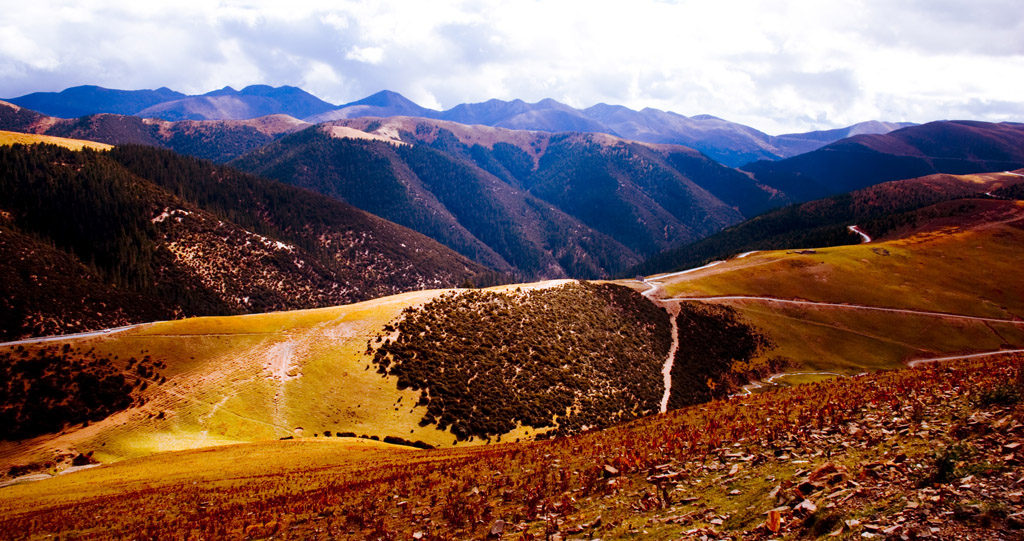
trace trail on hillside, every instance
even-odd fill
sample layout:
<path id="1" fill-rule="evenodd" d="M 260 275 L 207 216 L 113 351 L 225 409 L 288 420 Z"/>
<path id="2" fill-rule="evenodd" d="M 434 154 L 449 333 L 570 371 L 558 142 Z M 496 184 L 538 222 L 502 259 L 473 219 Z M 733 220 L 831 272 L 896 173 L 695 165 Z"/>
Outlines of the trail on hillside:
<path id="1" fill-rule="evenodd" d="M 750 300 L 817 307 L 825 307 L 856 310 L 864 310 L 934 317 L 975 321 L 1024 325 L 1024 320 L 1016 319 L 994 318 L 930 311 L 884 307 L 856 304 L 835 303 L 819 301 L 811 301 L 759 296 L 733 295 L 729 296 L 697 297 L 675 297 L 664 300 L 669 301 L 704 301 Z"/>
<path id="2" fill-rule="evenodd" d="M 753 395 L 753 389 L 757 389 L 769 386 L 778 386 L 775 380 L 782 377 L 795 376 L 818 375 L 826 376 L 847 377 L 845 375 L 834 372 L 783 372 L 774 374 L 761 380 L 751 382 L 741 388 L 740 392 L 729 396 L 736 397 L 749 395 Z"/>
<path id="3" fill-rule="evenodd" d="M 674 359 L 679 347 L 679 333 L 677 317 L 680 310 L 679 303 L 664 300 L 654 296 L 661 288 L 661 282 L 643 282 L 650 287 L 641 294 L 656 305 L 666 309 L 670 315 L 671 333 L 671 344 L 665 361 L 662 368 L 664 387 L 663 397 L 660 402 L 660 413 L 666 413 L 671 392 L 672 384 L 671 372 L 674 365 Z"/>
<path id="4" fill-rule="evenodd" d="M 1024 353 L 1024 349 L 1014 349 L 1010 350 L 1000 350 L 980 353 L 949 356 L 926 358 L 912 360 L 907 363 L 908 367 L 914 367 L 922 364 L 949 361 L 961 359 L 967 359 L 992 356 L 1004 354 L 1020 353 Z"/>
<path id="5" fill-rule="evenodd" d="M 0 343 L 0 347 L 15 346 L 20 345 L 79 339 L 101 336 L 105 336 L 152 324 L 148 322 L 100 330 L 71 334 L 28 338 L 15 341 L 5 342 Z"/>
<path id="6" fill-rule="evenodd" d="M 848 226 L 848 230 L 859 235 L 862 239 L 862 243 L 870 243 L 873 239 L 868 235 L 856 225 L 852 225 Z"/>

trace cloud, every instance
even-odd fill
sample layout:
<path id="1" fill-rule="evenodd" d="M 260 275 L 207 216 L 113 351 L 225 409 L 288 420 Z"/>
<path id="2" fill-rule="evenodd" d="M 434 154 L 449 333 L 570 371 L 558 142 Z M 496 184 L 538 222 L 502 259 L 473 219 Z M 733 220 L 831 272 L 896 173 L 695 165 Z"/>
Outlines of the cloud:
<path id="1" fill-rule="evenodd" d="M 0 27 L 0 97 L 92 83 L 115 88 L 151 88 L 167 86 L 190 94 L 257 83 L 300 86 L 332 103 L 345 103 L 384 89 L 397 91 L 425 106 L 441 108 L 493 98 L 535 101 L 550 97 L 582 108 L 600 102 L 669 110 L 688 115 L 709 113 L 775 133 L 835 127 L 870 119 L 923 121 L 966 115 L 981 119 L 1022 119 L 1019 89 L 1024 83 L 1024 21 L 1014 0 L 870 0 L 721 2 L 636 0 L 627 4 L 610 0 L 449 0 L 421 2 L 342 0 L 276 2 L 244 0 L 152 2 L 39 0 L 5 6 L 7 24 Z"/>

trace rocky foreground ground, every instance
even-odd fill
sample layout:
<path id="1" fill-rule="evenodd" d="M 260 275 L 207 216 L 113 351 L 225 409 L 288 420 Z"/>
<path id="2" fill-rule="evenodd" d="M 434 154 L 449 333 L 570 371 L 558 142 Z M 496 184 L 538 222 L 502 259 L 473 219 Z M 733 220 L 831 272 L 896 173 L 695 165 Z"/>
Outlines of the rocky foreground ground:
<path id="1" fill-rule="evenodd" d="M 146 461 L 133 461 L 0 491 L 0 537 L 17 539 L 42 537 L 200 539 L 579 539 L 1024 539 L 1024 356 L 1009 355 L 943 363 L 789 388 L 682 409 L 604 430 L 542 442 L 401 453 L 390 451 L 353 465 L 309 463 L 302 442 L 276 442 L 264 449 L 253 445 L 252 456 L 229 475 L 202 471 L 200 462 L 188 462 L 189 473 L 179 481 L 167 473 L 178 467 L 167 457 L 160 469 L 135 481 L 123 472 L 147 471 Z M 77 476 L 90 480 L 88 496 L 58 490 Z"/>

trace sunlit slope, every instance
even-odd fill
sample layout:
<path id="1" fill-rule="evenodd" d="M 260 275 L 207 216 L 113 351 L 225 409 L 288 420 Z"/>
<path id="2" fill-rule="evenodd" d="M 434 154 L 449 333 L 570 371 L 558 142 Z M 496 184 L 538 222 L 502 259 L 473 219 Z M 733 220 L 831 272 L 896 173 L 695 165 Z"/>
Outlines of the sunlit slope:
<path id="1" fill-rule="evenodd" d="M 25 144 L 36 144 L 43 143 L 57 145 L 73 150 L 81 150 L 84 148 L 89 148 L 95 150 L 108 150 L 114 147 L 113 145 L 83 140 L 43 135 L 20 133 L 5 131 L 0 130 L 0 145 Z"/>
<path id="2" fill-rule="evenodd" d="M 866 370 L 897 367 L 906 361 L 952 353 L 964 353 L 1024 347 L 1024 280 L 1019 279 L 1019 262 L 1024 253 L 1024 203 L 1015 201 L 970 200 L 950 202 L 926 209 L 906 236 L 894 240 L 820 249 L 758 252 L 689 273 L 651 278 L 663 284 L 666 298 L 713 298 L 707 301 L 735 306 L 748 321 L 768 332 L 778 347 L 770 353 L 793 360 L 792 370 L 836 371 L 849 374 Z"/>
<path id="3" fill-rule="evenodd" d="M 419 427 L 424 409 L 415 407 L 417 393 L 397 390 L 394 378 L 385 378 L 369 367 L 369 358 L 364 355 L 368 340 L 406 307 L 423 303 L 443 292 L 439 290 L 405 294 L 367 302 L 334 308 L 231 317 L 198 318 L 144 325 L 118 334 L 68 341 L 74 347 L 113 355 L 126 371 L 128 358 L 149 356 L 166 364 L 142 393 L 147 402 L 85 427 L 72 427 L 57 435 L 42 436 L 19 443 L 0 442 L 0 454 L 13 464 L 49 459 L 54 449 L 74 449 L 80 452 L 94 451 L 94 457 L 104 462 L 161 451 L 313 434 L 354 432 L 357 436 L 394 437 L 436 445 L 451 445 L 454 437 L 431 426 Z M 26 344 L 28 350 L 42 345 Z"/>
<path id="4" fill-rule="evenodd" d="M 30 358 L 43 349 L 84 371 L 84 360 L 101 358 L 115 371 L 136 382 L 129 407 L 98 421 L 68 425 L 58 434 L 41 435 L 15 442 L 0 442 L 0 468 L 13 465 L 38 466 L 54 460 L 58 469 L 75 454 L 93 452 L 93 458 L 104 463 L 158 452 L 222 444 L 293 437 L 359 437 L 403 444 L 438 447 L 482 443 L 481 439 L 425 421 L 427 407 L 419 392 L 399 383 L 399 377 L 383 374 L 375 363 L 370 343 L 395 335 L 391 324 L 408 308 L 422 305 L 454 290 L 430 290 L 392 296 L 361 303 L 330 308 L 240 316 L 196 318 L 139 325 L 117 333 L 87 335 L 50 341 L 14 343 L 1 349 L 11 359 Z M 546 430 L 518 424 L 495 433 L 507 441 L 534 437 Z M 489 291 L 526 291 L 564 285 L 567 280 L 495 287 Z M 653 355 L 658 367 L 650 370 L 650 379 L 661 380 L 658 371 L 666 353 L 662 351 Z M 153 367 L 152 373 L 139 373 L 139 365 Z M 660 398 L 661 386 L 650 391 Z"/>

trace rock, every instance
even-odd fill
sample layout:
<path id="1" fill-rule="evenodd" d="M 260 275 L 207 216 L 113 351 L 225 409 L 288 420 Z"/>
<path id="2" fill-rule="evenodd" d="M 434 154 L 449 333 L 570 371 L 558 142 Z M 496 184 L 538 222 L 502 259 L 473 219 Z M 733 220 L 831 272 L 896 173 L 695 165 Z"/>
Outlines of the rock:
<path id="1" fill-rule="evenodd" d="M 818 508 L 817 505 L 808 499 L 804 499 L 804 500 L 795 506 L 794 509 L 795 512 L 803 512 L 807 514 L 812 514 L 816 512 Z"/>
<path id="2" fill-rule="evenodd" d="M 1012 514 L 1006 517 L 1006 523 L 1010 528 L 1019 530 L 1024 528 L 1024 512 Z"/>
<path id="3" fill-rule="evenodd" d="M 806 498 L 808 496 L 819 490 L 819 487 L 809 481 L 805 481 L 797 486 L 796 488 L 799 492 L 801 496 Z"/>
<path id="4" fill-rule="evenodd" d="M 613 466 L 609 465 L 605 465 L 603 469 L 604 473 L 606 477 L 610 477 L 619 475 L 620 471 L 619 469 Z"/>
<path id="5" fill-rule="evenodd" d="M 811 472 L 808 477 L 808 481 L 815 482 L 839 471 L 835 464 L 831 462 L 826 462 Z"/>
<path id="6" fill-rule="evenodd" d="M 490 537 L 495 538 L 501 537 L 504 532 L 506 525 L 505 521 L 501 519 L 497 519 L 491 526 L 489 534 Z"/>

